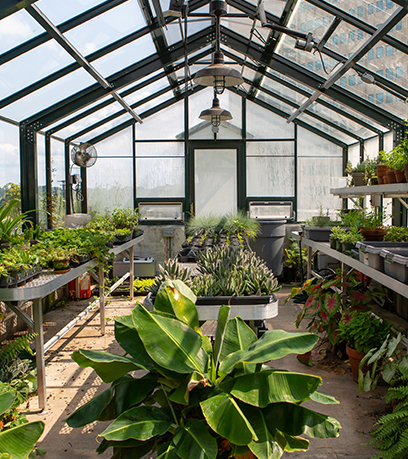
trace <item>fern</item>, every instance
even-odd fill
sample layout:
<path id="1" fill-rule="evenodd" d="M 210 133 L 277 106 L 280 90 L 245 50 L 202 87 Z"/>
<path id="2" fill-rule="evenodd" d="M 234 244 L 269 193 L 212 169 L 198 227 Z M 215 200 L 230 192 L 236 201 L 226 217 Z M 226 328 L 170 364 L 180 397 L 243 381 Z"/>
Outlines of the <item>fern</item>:
<path id="1" fill-rule="evenodd" d="M 0 362 L 4 362 L 8 363 L 9 362 L 17 357 L 20 352 L 26 351 L 32 354 L 30 346 L 31 341 L 35 338 L 36 334 L 34 333 L 18 336 L 14 341 L 2 346 L 0 350 Z"/>

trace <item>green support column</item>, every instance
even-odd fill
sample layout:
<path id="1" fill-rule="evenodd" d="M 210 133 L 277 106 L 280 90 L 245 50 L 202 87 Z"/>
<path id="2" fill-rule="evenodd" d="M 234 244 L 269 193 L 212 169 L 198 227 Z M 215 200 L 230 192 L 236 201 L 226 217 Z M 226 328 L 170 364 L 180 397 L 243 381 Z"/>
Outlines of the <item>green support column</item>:
<path id="1" fill-rule="evenodd" d="M 21 204 L 22 212 L 30 211 L 28 218 L 29 218 L 35 226 L 38 222 L 38 184 L 37 161 L 36 133 L 32 126 L 20 124 L 20 162 L 21 196 Z"/>
<path id="2" fill-rule="evenodd" d="M 46 173 L 46 201 L 47 221 L 47 225 L 48 229 L 52 229 L 53 225 L 52 216 L 52 174 L 51 151 L 51 135 L 46 133 L 45 142 L 45 151 Z"/>

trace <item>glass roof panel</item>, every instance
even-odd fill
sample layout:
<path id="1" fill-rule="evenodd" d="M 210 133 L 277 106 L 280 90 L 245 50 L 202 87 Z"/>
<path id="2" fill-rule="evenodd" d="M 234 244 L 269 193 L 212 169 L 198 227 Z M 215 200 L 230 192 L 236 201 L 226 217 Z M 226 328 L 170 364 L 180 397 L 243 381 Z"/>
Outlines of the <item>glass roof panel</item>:
<path id="1" fill-rule="evenodd" d="M 326 0 L 325 1 L 346 12 L 373 26 L 377 26 L 385 21 L 394 11 L 394 4 L 392 1 L 382 0 L 358 0 L 348 1 Z"/>
<path id="2" fill-rule="evenodd" d="M 261 87 L 268 89 L 279 95 L 283 96 L 289 100 L 300 105 L 306 100 L 306 97 L 303 95 L 290 89 L 276 81 L 269 78 L 265 77 L 262 82 Z"/>
<path id="3" fill-rule="evenodd" d="M 297 4 L 289 22 L 288 27 L 294 30 L 304 33 L 312 32 L 315 38 L 321 39 L 324 34 L 330 25 L 334 17 L 325 11 L 310 4 L 303 0 Z M 323 63 L 321 60 L 318 53 L 313 54 L 302 50 L 294 49 L 295 39 L 288 36 L 282 33 L 282 37 L 279 42 L 276 52 L 290 60 L 327 79 L 326 71 L 329 72 L 338 64 L 337 60 L 323 56 Z"/>
<path id="4" fill-rule="evenodd" d="M 355 94 L 389 112 L 404 119 L 408 117 L 408 111 L 407 106 L 402 99 L 396 97 L 375 85 L 363 83 L 359 77 L 357 77 L 355 71 L 349 70 L 336 84 L 344 85 L 348 89 L 352 89 Z M 406 68 L 401 70 L 406 77 Z M 348 88 L 351 80 L 353 88 Z M 399 78 L 393 81 L 398 81 L 403 78 Z M 396 71 L 396 68 L 392 70 Z"/>
<path id="5" fill-rule="evenodd" d="M 100 58 L 92 63 L 95 68 L 104 76 L 107 77 L 133 64 L 142 60 L 148 56 L 156 53 L 156 49 L 153 43 L 151 36 L 147 35 L 142 37 L 137 40 L 122 47 Z"/>
<path id="6" fill-rule="evenodd" d="M 0 66 L 0 98 L 3 98 L 31 84 L 35 81 L 45 77 L 58 70 L 74 62 L 70 55 L 54 41 L 51 40 L 14 59 Z"/>
<path id="7" fill-rule="evenodd" d="M 382 41 L 380 41 L 377 45 L 368 52 L 359 63 L 368 69 L 405 88 L 408 88 L 407 72 L 408 64 L 408 55 Z"/>
<path id="8" fill-rule="evenodd" d="M 95 6 L 104 2 L 101 0 L 72 0 L 66 1 L 62 0 L 41 0 L 37 2 L 36 1 L 36 5 L 54 24 L 58 24 L 78 15 Z"/>
<path id="9" fill-rule="evenodd" d="M 172 91 L 169 91 L 137 107 L 137 112 L 139 115 L 144 112 L 158 106 L 159 105 L 171 99 L 173 99 L 174 96 Z"/>
<path id="10" fill-rule="evenodd" d="M 182 37 L 180 29 L 180 24 L 178 20 L 177 20 L 170 23 L 163 29 L 169 46 L 174 44 L 182 40 Z M 202 30 L 211 26 L 211 19 L 201 18 L 195 18 L 193 17 L 188 19 L 187 29 L 187 33 L 188 37 Z M 184 20 L 182 20 L 181 25 L 182 30 L 184 36 Z M 206 11 L 204 12 L 208 13 L 208 6 L 206 6 Z"/>
<path id="11" fill-rule="evenodd" d="M 265 102 L 272 107 L 282 110 L 284 112 L 289 115 L 293 110 L 293 107 L 267 94 L 262 91 L 258 91 L 257 94 L 257 98 Z"/>
<path id="12" fill-rule="evenodd" d="M 351 137 L 324 123 L 304 113 L 300 114 L 297 119 L 304 121 L 309 125 L 316 128 L 321 131 L 347 144 L 355 143 L 355 139 Z"/>
<path id="13" fill-rule="evenodd" d="M 408 18 L 406 17 L 405 17 L 387 34 L 404 43 L 406 43 L 407 36 L 406 35 L 408 27 Z"/>
<path id="14" fill-rule="evenodd" d="M 246 18 L 233 18 L 229 19 L 227 18 L 223 20 L 223 25 L 244 37 L 248 37 L 252 42 L 257 44 L 263 46 L 269 35 L 270 30 L 265 28 L 258 27 L 257 32 L 262 36 L 263 40 L 259 39 L 256 33 L 250 34 L 253 26 L 253 20 Z"/>
<path id="15" fill-rule="evenodd" d="M 307 109 L 314 113 L 315 113 L 333 123 L 347 130 L 351 133 L 359 136 L 363 138 L 367 138 L 372 136 L 373 132 L 332 110 L 320 104 L 315 102 Z"/>
<path id="16" fill-rule="evenodd" d="M 268 72 L 269 73 L 297 87 L 302 90 L 307 92 L 311 95 L 314 91 L 314 89 L 310 88 L 291 78 L 274 70 L 270 68 L 269 67 Z"/>
<path id="17" fill-rule="evenodd" d="M 138 2 L 128 1 L 84 23 L 79 26 L 64 33 L 65 37 L 85 56 L 119 39 L 136 30 L 140 29 L 146 25 L 139 8 Z"/>
<path id="18" fill-rule="evenodd" d="M 124 98 L 126 102 L 130 105 L 134 104 L 147 97 L 169 86 L 169 80 L 165 77 L 135 92 Z"/>
<path id="19" fill-rule="evenodd" d="M 0 54 L 21 44 L 39 34 L 45 31 L 24 9 L 15 12 L 15 13 L 4 18 L 0 22 Z"/>
<path id="20" fill-rule="evenodd" d="M 279 17 L 282 15 L 285 5 L 285 1 L 279 0 L 264 0 L 265 10 L 270 13 L 274 15 Z M 258 6 L 258 0 L 246 0 L 253 5 Z"/>
<path id="21" fill-rule="evenodd" d="M 82 135 L 75 140 L 78 142 L 83 142 L 88 141 L 123 123 L 133 118 L 127 113 L 91 131 L 86 134 Z"/>
<path id="22" fill-rule="evenodd" d="M 325 46 L 330 49 L 340 54 L 346 58 L 348 58 L 357 51 L 358 48 L 362 46 L 365 42 L 371 35 L 365 33 L 361 30 L 351 25 L 346 22 L 342 21 L 337 27 Z"/>
<path id="23" fill-rule="evenodd" d="M 77 92 L 94 83 L 94 79 L 84 70 L 81 68 L 32 93 L 25 97 L 2 109 L 2 115 L 20 121 Z"/>
<path id="24" fill-rule="evenodd" d="M 93 103 L 86 106 L 80 109 L 66 117 L 48 126 L 46 130 L 51 129 L 60 124 L 70 119 L 79 115 L 85 111 L 90 109 L 100 104 L 106 100 L 110 99 L 113 104 L 114 100 L 110 95 L 98 100 Z M 59 136 L 59 132 L 62 132 L 62 130 L 60 131 L 56 131 L 58 132 L 57 136 Z"/>
<path id="25" fill-rule="evenodd" d="M 115 102 L 89 115 L 74 123 L 59 131 L 56 135 L 63 138 L 68 138 L 76 133 L 81 131 L 91 125 L 92 125 L 118 111 L 123 110 L 121 105 L 115 101 Z M 79 113 L 76 111 L 75 115 Z"/>
<path id="26" fill-rule="evenodd" d="M 389 130 L 388 129 L 365 116 L 361 113 L 354 110 L 350 107 L 346 106 L 340 102 L 339 101 L 335 101 L 331 99 L 323 94 L 319 96 L 319 100 L 322 100 L 336 107 L 340 108 L 346 112 L 348 112 L 356 117 L 358 117 L 361 121 L 366 123 L 370 125 L 374 128 L 383 132 L 387 132 Z"/>

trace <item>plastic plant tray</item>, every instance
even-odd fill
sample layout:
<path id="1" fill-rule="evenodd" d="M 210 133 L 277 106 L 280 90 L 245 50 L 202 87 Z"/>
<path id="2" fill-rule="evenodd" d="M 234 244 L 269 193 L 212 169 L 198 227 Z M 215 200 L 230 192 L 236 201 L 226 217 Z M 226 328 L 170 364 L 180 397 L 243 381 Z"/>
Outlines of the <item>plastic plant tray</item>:
<path id="1" fill-rule="evenodd" d="M 380 255 L 384 260 L 384 269 L 386 274 L 404 283 L 408 283 L 408 248 L 389 248 L 387 249 L 381 249 Z"/>
<path id="2" fill-rule="evenodd" d="M 404 248 L 408 248 L 408 243 L 404 242 L 378 241 L 365 241 L 363 242 L 357 242 L 355 247 L 359 249 L 359 260 L 366 265 L 378 270 L 384 273 L 384 258 L 380 256 L 381 250 L 385 249 Z"/>

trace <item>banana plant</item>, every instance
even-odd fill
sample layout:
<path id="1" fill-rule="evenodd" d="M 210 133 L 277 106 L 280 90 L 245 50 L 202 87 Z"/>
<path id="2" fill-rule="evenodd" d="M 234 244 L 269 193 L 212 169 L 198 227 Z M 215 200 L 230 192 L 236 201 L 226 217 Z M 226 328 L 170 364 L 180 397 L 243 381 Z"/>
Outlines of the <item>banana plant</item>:
<path id="1" fill-rule="evenodd" d="M 278 370 L 264 363 L 292 354 L 303 353 L 312 349 L 318 338 L 310 333 L 291 333 L 280 330 L 268 331 L 259 339 L 240 317 L 229 319 L 229 305 L 220 308 L 214 344 L 201 333 L 193 292 L 180 281 L 167 280 L 159 289 L 152 313 L 138 303 L 130 315 L 115 318 L 115 336 L 126 355 L 118 355 L 88 350 L 76 350 L 71 357 L 82 367 L 93 367 L 102 380 L 112 385 L 66 418 L 69 427 L 81 427 L 95 421 L 114 421 L 100 434 L 101 440 L 96 452 L 101 453 L 113 447 L 113 459 L 136 459 L 155 451 L 158 459 L 222 459 L 230 457 L 241 458 L 278 459 L 286 452 L 308 450 L 309 441 L 301 435 L 313 438 L 338 437 L 341 426 L 337 420 L 304 407 L 302 403 L 310 400 L 324 404 L 338 403 L 333 397 L 317 392 L 322 380 L 318 376 Z"/>

